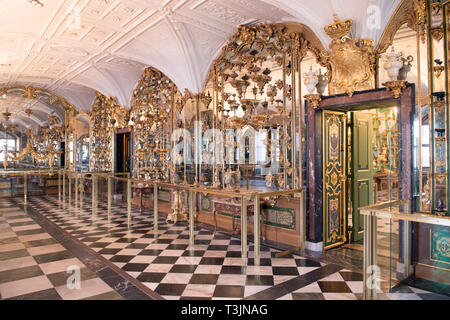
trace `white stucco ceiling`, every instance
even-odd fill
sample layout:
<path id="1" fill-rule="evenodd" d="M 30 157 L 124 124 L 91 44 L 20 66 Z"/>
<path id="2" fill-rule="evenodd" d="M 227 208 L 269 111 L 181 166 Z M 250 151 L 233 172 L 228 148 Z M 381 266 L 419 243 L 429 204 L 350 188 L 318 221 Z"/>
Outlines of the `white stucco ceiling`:
<path id="1" fill-rule="evenodd" d="M 315 32 L 326 48 L 330 40 L 323 30 L 323 26 L 332 22 L 334 12 L 341 18 L 351 18 L 355 21 L 354 36 L 372 38 L 378 41 L 386 24 L 401 0 L 184 0 L 41 0 L 45 7 L 35 7 L 26 0 L 0 0 L 0 66 L 0 87 L 18 85 L 42 87 L 66 98 L 80 109 L 89 111 L 94 98 L 95 90 L 117 98 L 118 103 L 128 106 L 132 92 L 145 66 L 158 68 L 173 80 L 182 92 L 186 88 L 193 92 L 201 91 L 210 65 L 228 39 L 242 23 L 295 21 L 307 25 Z M 371 13 L 366 9 L 371 5 L 377 5 L 381 18 L 379 27 L 368 28 L 366 22 Z"/>

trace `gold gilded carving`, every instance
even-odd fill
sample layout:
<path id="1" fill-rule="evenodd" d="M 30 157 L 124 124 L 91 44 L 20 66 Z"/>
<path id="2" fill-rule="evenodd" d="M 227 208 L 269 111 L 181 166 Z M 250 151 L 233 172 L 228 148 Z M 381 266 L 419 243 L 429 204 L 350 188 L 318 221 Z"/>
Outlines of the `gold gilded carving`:
<path id="1" fill-rule="evenodd" d="M 314 107 L 312 108 L 318 108 L 320 105 L 321 100 L 322 102 L 321 96 L 318 94 L 307 94 L 309 95 L 305 95 L 305 99 Z"/>
<path id="2" fill-rule="evenodd" d="M 427 19 L 426 0 L 413 0 L 414 2 L 415 23 L 419 29 L 420 31 L 421 40 L 425 43 L 426 38 L 425 35 L 425 28 L 427 21 Z"/>
<path id="3" fill-rule="evenodd" d="M 330 178 L 331 185 L 334 186 L 338 183 L 339 179 L 338 181 L 338 176 L 335 171 L 334 173 L 333 171 L 333 173 Z"/>
<path id="4" fill-rule="evenodd" d="M 41 96 L 45 97 L 49 99 L 50 104 L 56 104 L 58 103 L 62 105 L 66 111 L 70 111 L 75 112 L 76 108 L 64 98 L 59 96 L 51 91 L 41 88 L 37 87 L 13 86 L 12 87 L 0 88 L 0 95 L 6 94 L 9 92 L 13 92 L 17 91 L 21 92 L 24 98 L 35 99 Z"/>
<path id="5" fill-rule="evenodd" d="M 3 115 L 6 122 L 7 122 L 9 121 L 12 114 L 9 112 L 7 111 L 1 114 Z"/>
<path id="6" fill-rule="evenodd" d="M 92 153 L 90 153 L 91 159 L 91 169 L 94 171 L 112 171 L 112 134 L 115 128 L 120 128 L 126 126 L 125 119 L 126 112 L 123 106 L 116 104 L 115 100 L 112 96 L 108 98 L 97 91 L 93 106 L 92 105 L 91 122 L 91 138 L 90 140 Z"/>
<path id="7" fill-rule="evenodd" d="M 375 87 L 376 57 L 373 40 L 369 39 L 364 39 L 350 38 L 348 35 L 353 24 L 351 19 L 340 21 L 335 14 L 334 23 L 325 27 L 325 31 L 333 40 L 329 46 L 331 53 L 323 56 L 323 62 L 328 63 L 331 75 L 329 84 L 330 88 L 330 94 L 336 94 L 345 93 L 352 97 L 355 91 L 371 89 Z"/>
<path id="8" fill-rule="evenodd" d="M 175 171 L 175 167 L 168 159 L 170 148 L 168 141 L 170 141 L 170 131 L 174 125 L 172 121 L 176 116 L 173 114 L 179 113 L 183 110 L 186 100 L 178 99 L 181 95 L 173 82 L 161 72 L 154 68 L 146 68 L 143 73 L 133 94 L 131 102 L 132 107 L 128 119 L 129 127 L 133 129 L 133 142 L 134 146 L 133 165 L 133 177 L 138 178 L 167 181 L 170 179 L 174 183 Z M 208 97 L 204 97 L 206 101 Z"/>
<path id="9" fill-rule="evenodd" d="M 438 59 L 435 60 L 436 65 L 433 68 L 433 70 L 435 74 L 436 78 L 440 78 L 440 77 L 443 71 L 444 73 L 445 67 L 441 64 L 443 63 L 442 60 Z"/>
<path id="10" fill-rule="evenodd" d="M 29 117 L 33 114 L 33 110 L 30 108 L 25 109 L 24 111 L 27 115 Z"/>
<path id="11" fill-rule="evenodd" d="M 425 41 L 425 2 L 420 0 L 404 0 L 396 10 L 383 33 L 376 49 L 377 55 L 379 56 L 386 52 L 388 48 L 392 45 L 396 33 L 405 24 L 411 29 L 415 31 L 419 28 L 423 37 L 422 40 Z"/>
<path id="12" fill-rule="evenodd" d="M 432 37 L 435 41 L 439 42 L 443 39 L 444 33 L 443 27 L 441 26 L 437 27 L 435 27 L 431 29 L 431 33 Z"/>
<path id="13" fill-rule="evenodd" d="M 244 69 L 251 70 L 257 63 L 261 63 L 268 58 L 260 54 L 244 54 L 243 49 L 253 47 L 260 51 L 266 50 L 269 56 L 281 63 L 281 57 L 276 54 L 293 50 L 300 60 L 305 56 L 307 51 L 311 51 L 322 65 L 326 65 L 321 58 L 325 55 L 325 51 L 319 40 L 315 37 L 311 30 L 304 26 L 300 26 L 300 30 L 293 30 L 298 28 L 289 23 L 283 24 L 265 24 L 254 26 L 240 26 L 236 34 L 231 37 L 219 56 L 213 64 L 215 67 L 211 69 L 207 80 L 211 80 L 216 72 L 227 80 L 231 76 L 224 71 L 231 70 L 234 68 L 241 72 Z M 232 61 L 229 60 L 230 53 L 237 58 Z M 270 81 L 265 78 L 261 78 L 261 84 Z M 293 67 L 298 68 L 298 62 L 294 62 Z M 291 68 L 287 68 L 286 73 L 291 72 Z"/>
<path id="14" fill-rule="evenodd" d="M 172 205 L 173 213 L 169 214 L 166 221 L 171 221 L 175 224 L 180 221 L 188 221 L 186 210 L 183 205 L 181 194 L 181 191 L 177 190 L 178 191 L 174 191 L 174 199 Z"/>
<path id="15" fill-rule="evenodd" d="M 35 93 L 36 89 L 31 87 L 27 87 L 26 90 L 27 91 L 23 93 L 23 96 L 30 99 L 34 99 L 37 98 L 37 94 Z"/>
<path id="16" fill-rule="evenodd" d="M 364 39 L 359 42 L 356 38 L 343 37 L 343 39 L 333 40 L 330 46 L 331 54 L 324 59 L 327 62 L 329 62 L 331 69 L 330 94 L 335 94 L 346 93 L 352 97 L 355 91 L 371 89 L 375 86 L 374 78 L 375 74 L 376 59 L 372 40 Z"/>
<path id="17" fill-rule="evenodd" d="M 325 31 L 333 40 L 340 39 L 345 36 L 347 36 L 350 32 L 353 25 L 353 20 L 349 19 L 342 21 L 341 22 L 336 14 L 334 14 L 334 23 L 330 25 L 325 26 L 324 29 Z"/>
<path id="18" fill-rule="evenodd" d="M 27 138 L 27 144 L 20 154 L 17 155 L 18 151 L 5 151 L 4 163 L 4 167 L 6 170 L 8 161 L 20 161 L 28 154 L 37 161 L 48 161 L 50 166 L 52 168 L 55 157 L 61 155 L 62 151 L 58 150 L 60 141 L 63 139 L 64 133 L 63 125 L 57 125 L 56 117 L 51 119 L 51 126 L 39 126 L 35 135 L 30 128 L 25 131 Z M 18 125 L 12 124 L 8 126 L 9 130 L 14 133 Z"/>
<path id="19" fill-rule="evenodd" d="M 406 88 L 407 82 L 408 81 L 400 80 L 397 80 L 393 81 L 389 81 L 383 84 L 388 90 L 392 92 L 395 99 L 396 99 L 400 98 L 402 94 L 404 89 Z"/>

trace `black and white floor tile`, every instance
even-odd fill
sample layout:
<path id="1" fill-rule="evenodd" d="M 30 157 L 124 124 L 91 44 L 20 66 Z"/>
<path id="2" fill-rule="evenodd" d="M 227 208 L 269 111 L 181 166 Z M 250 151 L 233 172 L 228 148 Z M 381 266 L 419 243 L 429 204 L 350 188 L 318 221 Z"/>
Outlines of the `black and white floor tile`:
<path id="1" fill-rule="evenodd" d="M 113 299 L 124 299 L 80 261 L 28 216 L 25 212 L 8 200 L 0 200 L 0 299 L 23 300 L 29 299 L 36 300 L 46 300 Z M 81 280 L 79 289 L 73 289 L 66 285 L 72 273 L 67 274 L 67 268 L 74 266 L 79 268 Z"/>
<path id="2" fill-rule="evenodd" d="M 137 280 L 166 299 L 208 299 L 309 300 L 335 300 L 339 299 L 350 300 L 362 299 L 362 275 L 338 265 L 292 254 L 281 258 L 276 257 L 278 250 L 262 246 L 261 251 L 261 266 L 253 266 L 253 245 L 249 243 L 248 266 L 242 266 L 240 239 L 226 234 L 216 233 L 199 225 L 195 227 L 195 248 L 189 248 L 189 232 L 187 224 L 172 225 L 165 222 L 164 216 L 160 215 L 158 232 L 153 231 L 153 214 L 146 208 L 142 210 L 133 207 L 132 219 L 128 222 L 125 204 L 115 202 L 110 218 L 104 205 L 100 205 L 97 211 L 94 215 L 88 202 L 84 204 L 83 209 L 61 204 L 56 197 L 31 197 L 28 206 L 39 212 L 58 226 L 63 229 Z M 379 299 L 426 299 L 426 292 L 417 292 L 408 287 L 409 292 L 400 292 L 397 296 L 380 291 Z"/>

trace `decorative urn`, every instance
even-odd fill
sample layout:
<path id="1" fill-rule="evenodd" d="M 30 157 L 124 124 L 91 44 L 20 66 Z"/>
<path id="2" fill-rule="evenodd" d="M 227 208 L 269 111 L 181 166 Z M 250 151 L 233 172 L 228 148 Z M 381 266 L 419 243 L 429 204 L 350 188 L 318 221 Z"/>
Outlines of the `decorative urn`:
<path id="1" fill-rule="evenodd" d="M 318 86 L 319 80 L 318 73 L 313 71 L 312 67 L 311 65 L 310 71 L 307 73 L 303 73 L 304 83 L 306 86 L 309 94 L 313 94 L 316 89 L 317 84 Z"/>
<path id="2" fill-rule="evenodd" d="M 390 53 L 386 56 L 386 60 L 383 67 L 388 73 L 389 78 L 393 81 L 398 80 L 399 73 L 402 68 L 404 67 L 404 63 L 402 59 L 403 57 L 403 52 L 397 53 L 395 51 L 393 46 L 392 49 Z"/>
<path id="3" fill-rule="evenodd" d="M 318 80 L 318 82 L 316 86 L 317 92 L 319 95 L 323 96 L 325 92 L 325 90 L 328 85 L 328 78 L 326 73 L 324 74 L 323 75 L 321 69 L 319 69 L 319 73 L 317 74 Z"/>

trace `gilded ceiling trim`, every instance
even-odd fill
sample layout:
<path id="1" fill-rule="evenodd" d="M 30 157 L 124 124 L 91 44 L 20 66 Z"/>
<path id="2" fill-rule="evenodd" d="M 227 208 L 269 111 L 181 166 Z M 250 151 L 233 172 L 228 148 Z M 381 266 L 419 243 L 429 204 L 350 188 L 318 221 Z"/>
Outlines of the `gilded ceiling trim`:
<path id="1" fill-rule="evenodd" d="M 381 37 L 376 49 L 377 56 L 380 56 L 387 51 L 387 50 L 393 43 L 395 35 L 402 26 L 406 24 L 411 30 L 417 31 L 419 25 L 421 32 L 423 38 L 424 34 L 424 29 L 426 21 L 425 10 L 425 0 L 403 0 L 397 8 L 390 20 Z"/>
<path id="2" fill-rule="evenodd" d="M 59 103 L 64 107 L 64 111 L 69 111 L 76 112 L 76 109 L 74 105 L 70 103 L 67 99 L 60 96 L 49 90 L 43 88 L 35 87 L 15 86 L 11 86 L 13 87 L 8 87 L 0 88 L 0 96 L 11 91 L 21 91 L 24 98 L 33 99 L 37 99 L 41 95 L 48 97 L 51 105 Z"/>

